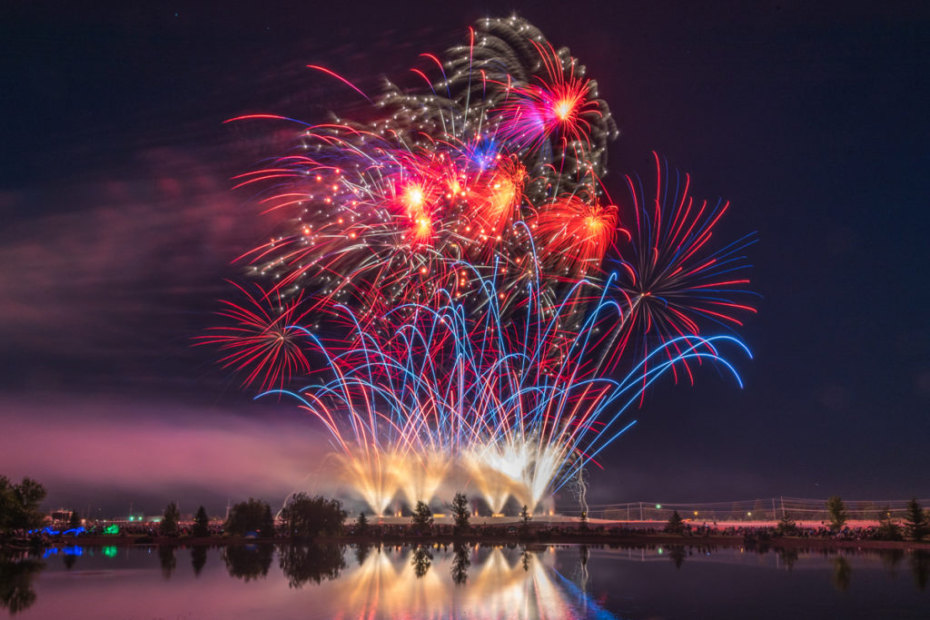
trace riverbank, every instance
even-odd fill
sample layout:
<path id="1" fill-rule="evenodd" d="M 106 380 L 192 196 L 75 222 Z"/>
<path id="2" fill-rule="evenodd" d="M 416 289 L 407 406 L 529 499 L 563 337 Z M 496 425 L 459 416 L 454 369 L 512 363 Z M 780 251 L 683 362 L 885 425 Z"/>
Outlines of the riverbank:
<path id="1" fill-rule="evenodd" d="M 317 538 L 311 542 L 322 544 L 369 545 L 438 545 L 475 544 L 496 546 L 521 545 L 586 545 L 632 547 L 680 546 L 764 549 L 848 550 L 881 550 L 930 551 L 930 541 L 893 541 L 847 538 L 780 536 L 768 537 L 745 535 L 679 535 L 663 533 L 626 532 L 621 534 L 579 531 L 574 533 L 517 535 L 504 533 L 456 536 L 450 535 L 348 535 Z M 76 536 L 54 536 L 35 539 L 6 540 L 0 543 L 1 548 L 15 550 L 25 550 L 31 548 L 58 548 L 78 546 L 137 546 L 168 545 L 189 547 L 194 546 L 230 546 L 248 544 L 274 544 L 278 545 L 301 544 L 308 542 L 284 537 L 265 538 L 224 536 L 186 537 L 80 535 Z"/>

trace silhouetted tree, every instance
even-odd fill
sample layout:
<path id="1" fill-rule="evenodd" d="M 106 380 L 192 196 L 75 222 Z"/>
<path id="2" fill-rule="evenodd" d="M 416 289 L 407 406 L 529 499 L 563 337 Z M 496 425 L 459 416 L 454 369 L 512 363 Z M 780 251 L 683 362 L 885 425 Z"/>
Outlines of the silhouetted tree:
<path id="1" fill-rule="evenodd" d="M 928 517 L 915 497 L 907 503 L 905 519 L 909 536 L 915 541 L 921 541 L 927 535 L 928 529 Z"/>
<path id="2" fill-rule="evenodd" d="M 29 478 L 23 478 L 19 484 L 13 484 L 4 476 L 0 476 L 0 532 L 35 529 L 42 525 L 45 515 L 39 510 L 39 506 L 46 496 L 46 490 L 41 484 Z"/>
<path id="3" fill-rule="evenodd" d="M 311 497 L 303 493 L 291 496 L 281 513 L 286 533 L 292 538 L 310 539 L 323 535 L 335 536 L 341 533 L 346 514 L 338 500 L 334 499 L 327 499 L 320 496 Z"/>
<path id="4" fill-rule="evenodd" d="M 229 575 L 247 582 L 262 577 L 266 576 L 270 567 L 274 551 L 273 544 L 259 544 L 257 545 L 227 545 L 224 549 L 223 555 Z"/>
<path id="5" fill-rule="evenodd" d="M 776 532 L 780 535 L 785 536 L 792 535 L 797 533 L 797 528 L 794 520 L 788 512 L 784 512 L 776 527 Z"/>
<path id="6" fill-rule="evenodd" d="M 175 549 L 174 545 L 158 545 L 158 552 L 163 578 L 169 580 L 176 567 Z"/>
<path id="7" fill-rule="evenodd" d="M 677 510 L 674 510 L 665 527 L 665 532 L 675 534 L 681 534 L 684 532 L 685 526 L 684 522 Z"/>
<path id="8" fill-rule="evenodd" d="M 208 553 L 208 548 L 203 545 L 194 545 L 191 550 L 191 560 L 193 569 L 195 576 L 199 576 L 202 570 L 205 565 Z"/>
<path id="9" fill-rule="evenodd" d="M 310 545 L 289 545 L 280 549 L 280 555 L 279 564 L 282 571 L 289 579 L 289 588 L 299 588 L 310 581 L 319 584 L 326 580 L 335 580 L 339 575 L 341 570 L 345 568 L 344 549 L 341 545 L 333 544 L 312 544 Z"/>
<path id="10" fill-rule="evenodd" d="M 468 569 L 471 563 L 469 556 L 469 548 L 465 545 L 459 542 L 454 544 L 454 556 L 451 571 L 453 582 L 458 585 L 464 585 L 467 581 Z"/>
<path id="11" fill-rule="evenodd" d="M 890 508 L 887 507 L 882 510 L 879 520 L 879 527 L 875 536 L 881 540 L 896 541 L 902 539 L 900 528 L 891 518 Z"/>
<path id="12" fill-rule="evenodd" d="M 165 536 L 174 537 L 178 535 L 178 526 L 180 515 L 178 507 L 175 502 L 171 502 L 166 506 L 163 517 L 159 525 L 159 531 L 160 535 Z"/>
<path id="13" fill-rule="evenodd" d="M 79 515 L 77 511 L 73 510 L 70 517 L 69 522 L 69 529 L 75 529 L 81 527 L 81 520 Z"/>
<path id="14" fill-rule="evenodd" d="M 231 509 L 225 525 L 225 531 L 232 535 L 243 536 L 254 533 L 262 537 L 274 537 L 274 522 L 270 507 L 266 502 L 252 498 L 246 501 L 235 504 Z"/>
<path id="15" fill-rule="evenodd" d="M 528 505 L 523 505 L 520 515 L 521 519 L 521 525 L 520 529 L 522 535 L 527 535 L 529 531 L 529 522 L 532 517 L 528 509 Z"/>
<path id="16" fill-rule="evenodd" d="M 197 511 L 194 518 L 194 522 L 191 533 L 193 537 L 203 538 L 209 536 L 209 518 L 203 505 L 201 505 Z"/>
<path id="17" fill-rule="evenodd" d="M 847 513 L 845 504 L 839 496 L 832 496 L 826 501 L 826 506 L 830 519 L 832 530 L 840 530 L 845 524 L 847 520 Z"/>
<path id="18" fill-rule="evenodd" d="M 433 515 L 431 510 L 427 504 L 422 501 L 418 501 L 415 507 L 412 518 L 412 524 L 415 532 L 422 535 L 430 533 L 433 525 Z"/>
<path id="19" fill-rule="evenodd" d="M 433 557 L 428 548 L 422 545 L 417 545 L 412 556 L 411 562 L 414 567 L 415 574 L 417 578 L 421 578 L 426 575 L 431 565 Z"/>
<path id="20" fill-rule="evenodd" d="M 363 535 L 367 534 L 368 530 L 368 522 L 367 518 L 364 513 L 365 512 L 360 512 L 355 525 L 355 533 L 358 535 Z"/>
<path id="21" fill-rule="evenodd" d="M 456 493 L 452 502 L 452 511 L 454 522 L 454 533 L 457 535 L 467 532 L 470 526 L 469 522 L 470 516 L 469 505 L 467 497 L 462 493 Z"/>
<path id="22" fill-rule="evenodd" d="M 4 476 L 0 476 L 0 534 L 5 533 L 12 528 L 12 521 L 16 503 L 11 485 L 8 479 Z"/>
<path id="23" fill-rule="evenodd" d="M 273 518 L 270 506 L 266 502 L 262 515 L 262 520 L 259 529 L 259 534 L 263 537 L 273 538 L 276 533 L 274 516 Z"/>

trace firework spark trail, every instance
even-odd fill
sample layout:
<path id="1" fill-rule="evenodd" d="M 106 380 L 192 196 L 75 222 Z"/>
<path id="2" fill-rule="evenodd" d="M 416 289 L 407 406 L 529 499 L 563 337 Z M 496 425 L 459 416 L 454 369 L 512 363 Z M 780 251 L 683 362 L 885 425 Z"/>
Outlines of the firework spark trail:
<path id="1" fill-rule="evenodd" d="M 265 168 L 241 175 L 237 188 L 264 187 L 261 200 L 268 211 L 286 211 L 293 227 L 241 257 L 257 276 L 274 280 L 274 293 L 288 295 L 312 289 L 321 306 L 336 302 L 353 306 L 364 321 L 406 302 L 425 303 L 439 290 L 450 289 L 464 302 L 475 288 L 450 270 L 450 264 L 464 260 L 479 268 L 484 277 L 497 272 L 504 306 L 514 291 L 526 285 L 538 266 L 529 263 L 538 256 L 554 277 L 545 279 L 548 299 L 560 296 L 554 289 L 586 272 L 590 278 L 615 234 L 615 207 L 596 204 L 607 200 L 597 178 L 606 168 L 606 142 L 617 134 L 606 103 L 597 98 L 596 83 L 583 77 L 584 67 L 564 48 L 556 50 L 535 27 L 516 17 L 483 20 L 470 32 L 469 45 L 450 50 L 444 59 L 425 53 L 426 67 L 415 71 L 428 83 L 428 92 L 405 92 L 390 84 L 374 106 L 381 118 L 363 125 L 347 121 L 314 125 L 302 123 L 299 148 Z M 360 90 L 334 72 L 312 65 L 316 68 Z M 253 115 L 238 120 L 280 118 L 269 115 Z M 542 124 L 527 122 L 528 114 L 543 119 Z M 434 83 L 428 74 L 441 75 Z"/>
<path id="2" fill-rule="evenodd" d="M 426 53 L 413 72 L 424 86 L 406 90 L 390 83 L 374 102 L 350 80 L 316 64 L 307 66 L 339 81 L 373 104 L 359 123 L 341 114 L 330 123 L 313 124 L 264 113 L 231 119 L 294 122 L 295 150 L 235 179 L 236 187 L 256 192 L 264 211 L 286 216 L 288 224 L 270 239 L 235 259 L 252 276 L 272 283 L 243 305 L 228 301 L 224 317 L 234 323 L 202 338 L 227 354 L 220 362 L 246 374 L 245 384 L 261 383 L 263 393 L 291 396 L 329 431 L 345 481 L 380 515 L 401 491 L 408 502 L 429 501 L 446 480 L 473 483 L 495 512 L 512 496 L 532 508 L 563 486 L 636 422 L 623 423 L 623 414 L 666 373 L 693 375 L 692 366 L 709 359 L 740 379 L 718 348 L 748 351 L 734 336 L 704 335 L 706 326 L 740 326 L 739 313 L 756 311 L 741 300 L 749 294 L 742 251 L 756 240 L 751 235 L 712 251 L 714 228 L 730 204 L 696 203 L 690 196 L 690 176 L 670 173 L 656 155 L 656 194 L 647 200 L 639 178 L 625 177 L 630 202 L 612 201 L 604 184 L 608 141 L 619 135 L 609 110 L 581 63 L 523 19 L 483 19 L 469 30 L 467 43 L 440 55 Z M 309 382 L 295 390 L 294 382 L 303 376 Z"/>
<path id="3" fill-rule="evenodd" d="M 634 217 L 628 258 L 618 257 L 610 261 L 616 268 L 617 277 L 609 287 L 625 306 L 628 317 L 615 332 L 610 346 L 604 348 L 610 358 L 608 367 L 615 367 L 624 357 L 628 345 L 632 344 L 637 358 L 645 361 L 657 347 L 664 347 L 667 358 L 680 350 L 678 345 L 665 346 L 678 338 L 702 334 L 702 324 L 729 329 L 742 325 L 738 313 L 756 313 L 754 306 L 734 300 L 758 295 L 747 289 L 750 280 L 744 275 L 750 266 L 742 252 L 756 241 L 755 234 L 747 235 L 719 249 L 708 251 L 708 244 L 714 234 L 714 228 L 728 209 L 729 203 L 719 202 L 713 208 L 705 201 L 697 203 L 690 194 L 690 175 L 675 172 L 672 180 L 668 167 L 653 153 L 656 169 L 656 185 L 654 197 L 649 202 L 645 199 L 642 184 L 638 179 L 627 177 Z M 692 371 L 686 360 L 681 366 L 693 384 Z M 674 364 L 671 369 L 677 382 L 678 372 Z"/>
<path id="4" fill-rule="evenodd" d="M 289 382 L 293 376 L 310 372 L 311 366 L 302 349 L 294 340 L 295 332 L 289 325 L 301 322 L 309 312 L 301 307 L 301 295 L 287 301 L 270 298 L 267 292 L 259 286 L 254 285 L 260 295 L 256 296 L 238 284 L 232 283 L 246 299 L 244 303 L 222 301 L 226 308 L 218 314 L 232 321 L 232 325 L 212 328 L 209 334 L 195 338 L 197 345 L 215 345 L 225 354 L 218 362 L 225 368 L 233 368 L 247 372 L 242 386 L 260 383 L 261 389 L 265 390 L 276 384 L 280 387 Z"/>
<path id="5" fill-rule="evenodd" d="M 360 329 L 348 346 L 339 342 L 329 345 L 301 326 L 287 326 L 302 332 L 325 361 L 333 376 L 295 391 L 278 389 L 265 392 L 293 397 L 329 431 L 352 472 L 360 495 L 365 496 L 372 510 L 380 513 L 404 482 L 425 471 L 431 482 L 413 482 L 417 489 L 405 492 L 410 502 L 428 499 L 453 467 L 468 470 L 493 509 L 498 511 L 511 493 L 531 508 L 564 485 L 603 449 L 632 426 L 617 427 L 622 415 L 646 388 L 675 364 L 690 359 L 712 359 L 737 376 L 735 369 L 720 356 L 717 345 L 730 342 L 746 350 L 737 340 L 726 335 L 707 339 L 689 336 L 673 340 L 650 355 L 661 359 L 645 371 L 646 359 L 619 381 L 599 376 L 598 369 L 586 365 L 595 329 L 606 319 L 618 319 L 616 303 L 603 296 L 554 369 L 539 361 L 550 358 L 559 314 L 546 317 L 539 303 L 529 303 L 522 325 L 508 326 L 501 317 L 493 280 L 480 282 L 490 298 L 489 311 L 476 323 L 456 301 L 436 308 L 413 304 L 386 337 Z M 397 471 L 392 486 L 385 483 L 385 461 Z M 574 290 L 581 291 L 587 283 L 581 281 Z M 571 307 L 566 299 L 559 310 Z M 645 372 L 646 386 L 639 382 Z"/>

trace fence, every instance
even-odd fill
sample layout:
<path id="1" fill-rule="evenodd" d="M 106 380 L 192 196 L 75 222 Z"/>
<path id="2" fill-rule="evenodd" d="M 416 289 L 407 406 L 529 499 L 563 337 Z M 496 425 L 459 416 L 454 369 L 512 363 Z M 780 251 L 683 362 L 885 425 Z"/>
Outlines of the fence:
<path id="1" fill-rule="evenodd" d="M 667 521 L 676 510 L 682 518 L 701 522 L 724 521 L 776 521 L 787 515 L 795 521 L 818 521 L 829 522 L 830 518 L 825 499 L 777 497 L 727 502 L 683 503 L 651 502 L 634 502 L 611 504 L 589 505 L 587 518 L 617 521 Z M 895 520 L 903 520 L 909 500 L 844 500 L 848 521 L 877 521 L 886 515 Z M 567 516 L 579 516 L 581 511 L 568 509 L 559 511 Z M 925 509 L 930 503 L 930 499 L 917 500 Z"/>

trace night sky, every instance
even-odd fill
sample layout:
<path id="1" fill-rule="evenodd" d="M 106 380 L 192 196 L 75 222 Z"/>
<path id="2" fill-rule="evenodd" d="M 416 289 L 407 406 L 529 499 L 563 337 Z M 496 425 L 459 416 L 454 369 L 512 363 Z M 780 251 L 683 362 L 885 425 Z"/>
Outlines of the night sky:
<path id="1" fill-rule="evenodd" d="M 36 477 L 50 489 L 48 504 L 115 511 L 129 506 L 157 513 L 171 498 L 216 509 L 251 494 L 278 502 L 311 471 L 326 442 L 323 431 L 286 402 L 253 402 L 236 378 L 216 367 L 216 351 L 190 344 L 209 325 L 235 271 L 229 261 L 262 238 L 262 223 L 248 194 L 232 192 L 230 178 L 276 152 L 275 126 L 224 126 L 227 118 L 258 111 L 320 121 L 345 92 L 303 65 L 326 65 L 376 93 L 383 75 L 401 79 L 421 51 L 438 52 L 463 40 L 467 26 L 480 17 L 517 13 L 539 26 L 556 46 L 566 45 L 588 68 L 623 132 L 611 148 L 607 187 L 619 197 L 626 172 L 649 176 L 652 149 L 692 176 L 695 196 L 732 201 L 720 232 L 729 239 L 757 230 L 760 241 L 751 249 L 753 286 L 763 296 L 742 333 L 756 359 L 738 361 L 745 389 L 710 368 L 700 370 L 696 387 L 666 385 L 650 394 L 636 428 L 613 445 L 592 480 L 592 501 L 713 501 L 778 496 L 883 500 L 930 496 L 930 276 L 930 182 L 930 9 L 926 3 L 765 2 L 661 2 L 377 3 L 163 3 L 143 8 L 101 3 L 88 10 L 69 2 L 6 2 L 0 8 L 0 423 L 0 475 Z"/>

